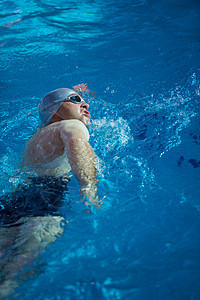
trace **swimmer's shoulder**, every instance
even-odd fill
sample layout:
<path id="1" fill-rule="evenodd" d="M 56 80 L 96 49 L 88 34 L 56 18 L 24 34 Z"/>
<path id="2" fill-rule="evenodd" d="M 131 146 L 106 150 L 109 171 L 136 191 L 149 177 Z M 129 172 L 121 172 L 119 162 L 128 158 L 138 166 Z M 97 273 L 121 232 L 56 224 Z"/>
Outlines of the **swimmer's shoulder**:
<path id="1" fill-rule="evenodd" d="M 45 141 L 52 138 L 56 140 L 56 142 L 58 137 L 60 137 L 63 142 L 63 137 L 65 141 L 65 143 L 68 136 L 75 134 L 81 134 L 83 138 L 85 138 L 88 142 L 89 140 L 89 134 L 88 130 L 84 124 L 79 120 L 73 119 L 69 120 L 64 120 L 50 124 L 42 128 L 38 129 L 38 131 L 27 141 L 27 145 L 32 144 L 32 142 L 36 142 L 37 144 L 40 140 L 41 145 L 41 141 Z"/>
<path id="2" fill-rule="evenodd" d="M 88 130 L 84 124 L 84 123 L 79 120 L 75 119 L 70 119 L 72 120 L 64 120 L 59 122 L 60 124 L 60 134 L 73 133 L 80 133 L 88 142 L 89 138 L 89 134 Z"/>
<path id="3" fill-rule="evenodd" d="M 38 127 L 37 131 L 32 135 L 26 143 L 27 148 L 29 146 L 31 146 L 32 148 L 33 144 L 40 144 L 40 147 L 43 143 L 43 141 L 46 145 L 46 141 L 50 139 L 52 140 L 53 139 L 57 141 L 56 137 L 59 137 L 59 134 L 60 126 L 58 121 L 57 123 L 53 123 L 48 125 L 44 127 Z"/>

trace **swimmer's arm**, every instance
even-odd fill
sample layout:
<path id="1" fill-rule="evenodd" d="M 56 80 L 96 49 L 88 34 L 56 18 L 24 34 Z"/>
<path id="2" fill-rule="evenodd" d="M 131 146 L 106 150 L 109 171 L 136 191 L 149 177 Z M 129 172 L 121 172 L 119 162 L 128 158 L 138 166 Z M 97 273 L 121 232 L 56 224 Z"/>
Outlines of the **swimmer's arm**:
<path id="1" fill-rule="evenodd" d="M 64 143 L 65 143 L 65 147 L 67 151 L 68 159 L 72 169 L 72 171 L 81 185 L 80 191 L 83 196 L 87 197 L 89 201 L 98 206 L 96 194 L 97 192 L 97 184 L 96 175 L 95 160 L 94 151 L 90 145 L 85 138 L 84 134 L 77 129 L 69 130 L 69 129 L 62 132 L 61 137 Z"/>

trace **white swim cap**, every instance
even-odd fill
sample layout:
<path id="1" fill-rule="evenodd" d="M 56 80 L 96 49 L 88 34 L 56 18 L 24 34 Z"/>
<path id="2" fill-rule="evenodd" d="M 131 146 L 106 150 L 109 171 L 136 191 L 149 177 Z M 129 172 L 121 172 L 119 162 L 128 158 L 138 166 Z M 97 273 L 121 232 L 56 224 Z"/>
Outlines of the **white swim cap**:
<path id="1" fill-rule="evenodd" d="M 42 100 L 40 104 L 39 111 L 39 116 L 43 126 L 47 125 L 50 120 L 60 107 L 62 104 L 66 99 L 66 98 L 72 94 L 75 94 L 79 96 L 80 95 L 73 90 L 68 88 L 61 88 L 52 91 L 45 96 Z"/>

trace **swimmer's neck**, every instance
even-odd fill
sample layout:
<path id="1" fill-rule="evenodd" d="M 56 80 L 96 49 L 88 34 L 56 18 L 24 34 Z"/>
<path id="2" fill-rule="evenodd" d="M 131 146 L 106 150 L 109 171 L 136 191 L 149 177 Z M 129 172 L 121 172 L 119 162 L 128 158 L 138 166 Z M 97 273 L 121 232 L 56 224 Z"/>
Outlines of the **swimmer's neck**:
<path id="1" fill-rule="evenodd" d="M 50 120 L 46 126 L 51 124 L 59 122 L 65 120 L 63 119 L 58 115 L 56 113 Z M 66 120 L 68 120 L 67 118 Z"/>
<path id="2" fill-rule="evenodd" d="M 86 123 L 81 120 L 77 119 L 73 119 L 69 118 L 63 119 L 59 116 L 55 114 L 51 119 L 47 125 L 45 125 L 45 127 L 49 125 L 63 121 L 65 121 L 76 120 L 81 122 L 87 127 L 90 125 L 88 124 L 84 124 Z"/>

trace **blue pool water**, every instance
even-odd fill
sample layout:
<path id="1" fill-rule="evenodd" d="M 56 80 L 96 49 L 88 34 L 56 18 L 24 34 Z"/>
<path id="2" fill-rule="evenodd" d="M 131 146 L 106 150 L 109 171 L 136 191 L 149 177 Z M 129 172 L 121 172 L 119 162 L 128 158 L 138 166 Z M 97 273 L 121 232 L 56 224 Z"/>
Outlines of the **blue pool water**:
<path id="1" fill-rule="evenodd" d="M 90 130 L 90 142 L 100 159 L 99 184 L 100 197 L 107 195 L 100 211 L 95 210 L 86 214 L 84 204 L 79 202 L 78 184 L 74 176 L 68 186 L 69 193 L 63 206 L 66 224 L 62 235 L 37 256 L 35 260 L 21 268 L 15 276 L 16 286 L 9 297 L 19 299 L 192 299 L 200 299 L 200 240 L 199 236 L 200 222 L 200 150 L 199 112 L 200 90 L 200 68 L 199 51 L 200 5 L 198 1 L 179 0 L 95 1 L 24 1 L 1 0 L 0 5 L 0 40 L 1 62 L 0 85 L 1 98 L 0 113 L 0 154 L 1 173 L 0 188 L 1 196 L 13 190 L 24 177 L 19 171 L 19 163 L 27 140 L 37 128 L 39 122 L 37 109 L 41 98 L 49 91 L 61 87 L 70 87 L 85 82 L 93 93 L 84 96 L 90 106 L 93 121 Z M 17 250 L 10 255 L 17 255 Z M 19 245 L 16 239 L 16 250 Z"/>

